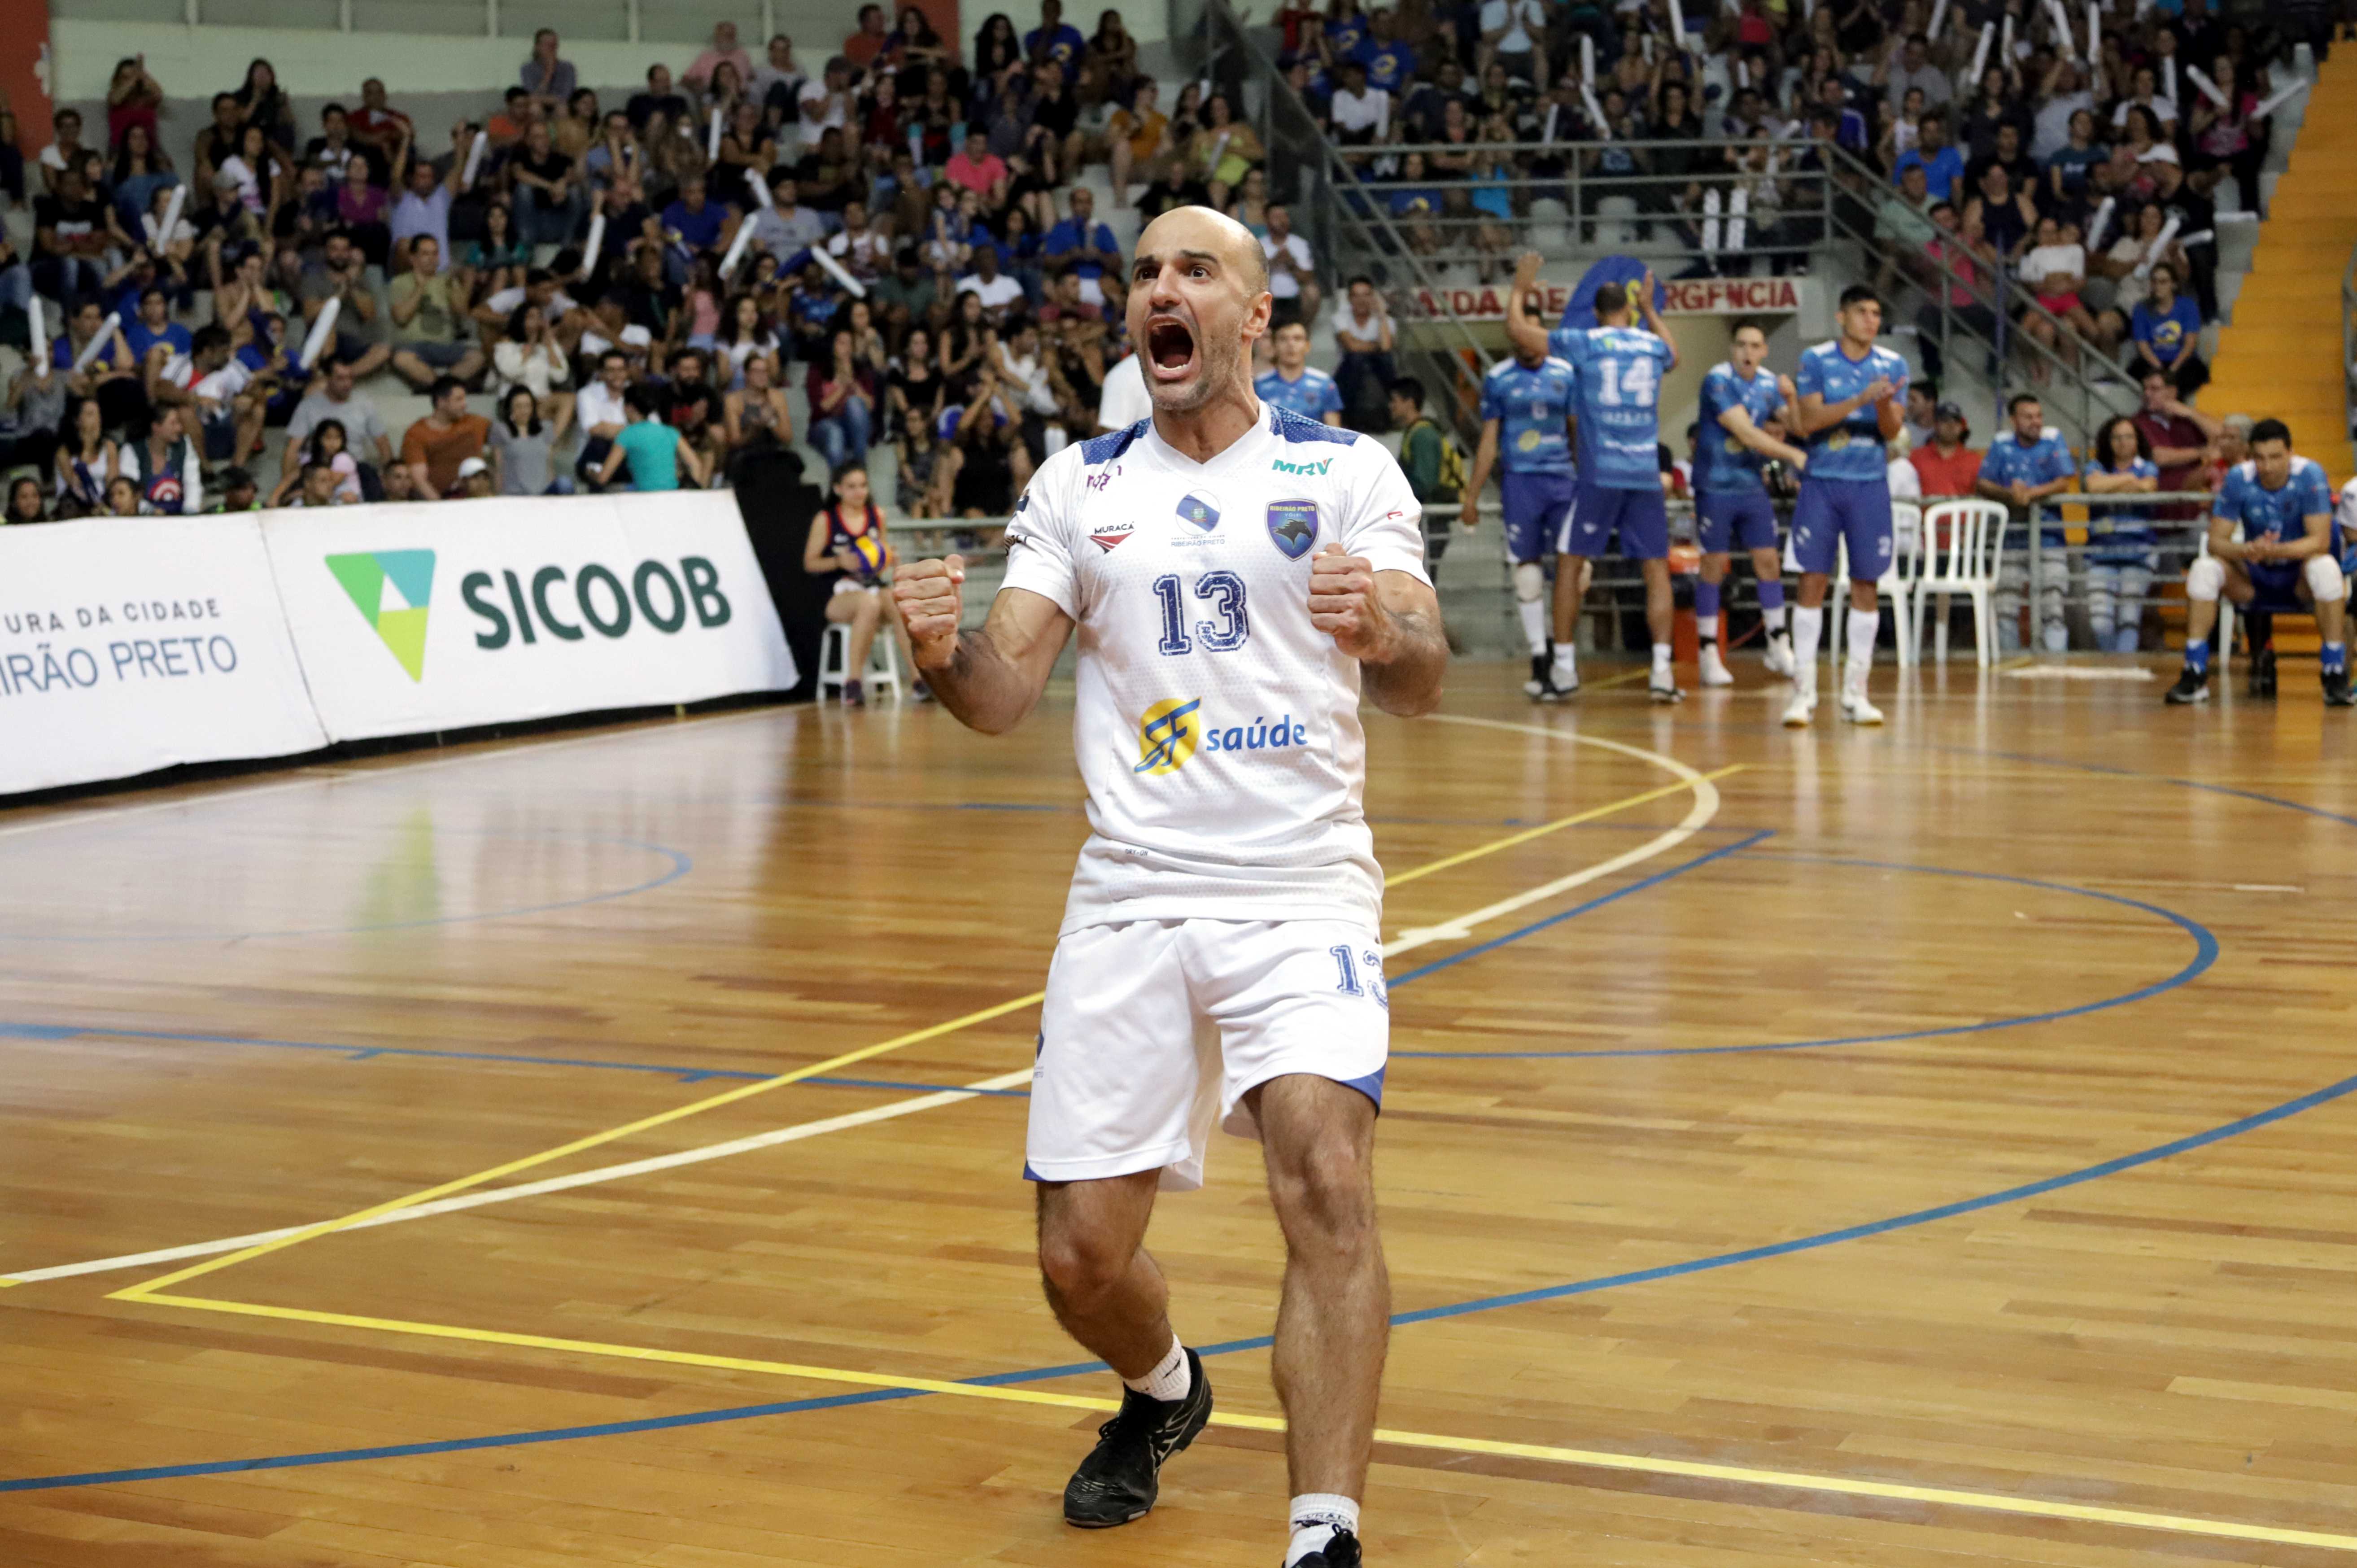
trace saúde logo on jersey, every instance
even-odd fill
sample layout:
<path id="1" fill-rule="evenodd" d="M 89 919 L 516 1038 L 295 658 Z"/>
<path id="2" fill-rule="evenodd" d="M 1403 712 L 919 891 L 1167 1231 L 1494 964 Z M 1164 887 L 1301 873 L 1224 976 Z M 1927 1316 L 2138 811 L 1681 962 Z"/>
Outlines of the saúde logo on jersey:
<path id="1" fill-rule="evenodd" d="M 1273 723 L 1258 714 L 1249 723 L 1222 725 L 1206 720 L 1201 714 L 1202 698 L 1165 698 L 1146 709 L 1139 721 L 1140 760 L 1132 770 L 1137 775 L 1159 777 L 1177 771 L 1200 749 L 1209 752 L 1244 752 L 1287 749 L 1307 744 L 1306 727 L 1285 714 Z"/>

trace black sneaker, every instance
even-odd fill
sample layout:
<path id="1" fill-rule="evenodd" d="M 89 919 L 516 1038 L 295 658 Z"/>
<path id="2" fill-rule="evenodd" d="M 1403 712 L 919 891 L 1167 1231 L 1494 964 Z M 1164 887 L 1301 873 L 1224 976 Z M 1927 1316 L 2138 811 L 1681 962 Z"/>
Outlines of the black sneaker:
<path id="1" fill-rule="evenodd" d="M 2252 660 L 2248 678 L 2248 694 L 2251 698 L 2272 700 L 2277 696 L 2276 655 L 2272 648 L 2263 648 Z"/>
<path id="2" fill-rule="evenodd" d="M 858 680 L 846 680 L 843 684 L 841 695 L 842 705 L 848 707 L 865 707 L 866 700 L 862 682 Z"/>
<path id="3" fill-rule="evenodd" d="M 1544 694 L 1551 686 L 1551 653 L 1538 652 L 1531 655 L 1531 677 L 1524 683 L 1523 688 L 1526 695 L 1535 700 L 1544 700 Z"/>
<path id="4" fill-rule="evenodd" d="M 2351 678 L 2347 671 L 2343 670 L 2324 671 L 2321 676 L 2323 701 L 2327 707 L 2347 707 L 2357 706 L 2357 694 L 2352 694 Z"/>
<path id="5" fill-rule="evenodd" d="M 935 702 L 936 697 L 926 682 L 920 679 L 914 682 L 911 688 L 911 698 L 914 703 L 921 704 Z"/>
<path id="6" fill-rule="evenodd" d="M 1063 1496 L 1066 1522 L 1079 1528 L 1102 1529 L 1129 1523 L 1149 1512 L 1158 1494 L 1158 1470 L 1171 1454 L 1186 1449 L 1205 1426 L 1213 1408 L 1211 1391 L 1199 1356 L 1190 1348 L 1186 1353 L 1190 1377 L 1189 1392 L 1180 1400 L 1163 1402 L 1125 1388 L 1120 1412 L 1099 1427 L 1099 1443 L 1074 1472 Z"/>
<path id="7" fill-rule="evenodd" d="M 2181 670 L 2179 681 L 2166 693 L 2165 701 L 2171 705 L 2194 703 L 2207 701 L 2210 695 L 2206 671 L 2198 671 L 2189 665 Z"/>
<path id="8" fill-rule="evenodd" d="M 1304 1556 L 1292 1568 L 1361 1568 L 1362 1555 L 1361 1544 L 1354 1533 L 1347 1529 L 1337 1529 L 1334 1534 L 1323 1547 Z"/>

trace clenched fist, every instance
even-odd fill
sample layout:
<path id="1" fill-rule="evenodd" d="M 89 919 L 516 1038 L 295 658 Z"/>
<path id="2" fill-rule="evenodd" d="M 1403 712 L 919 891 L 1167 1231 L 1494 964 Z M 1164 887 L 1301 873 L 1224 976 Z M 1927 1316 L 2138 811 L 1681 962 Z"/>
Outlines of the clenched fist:
<path id="1" fill-rule="evenodd" d="M 1342 652 L 1361 660 L 1382 662 L 1391 655 L 1397 627 L 1378 598 L 1373 569 L 1370 561 L 1346 553 L 1340 543 L 1330 543 L 1312 559 L 1308 600 L 1314 627 L 1332 636 Z"/>
<path id="2" fill-rule="evenodd" d="M 956 652 L 962 615 L 962 586 L 965 577 L 965 562 L 954 553 L 944 560 L 928 559 L 898 568 L 891 589 L 909 639 L 916 665 L 921 670 L 939 670 L 951 664 Z"/>

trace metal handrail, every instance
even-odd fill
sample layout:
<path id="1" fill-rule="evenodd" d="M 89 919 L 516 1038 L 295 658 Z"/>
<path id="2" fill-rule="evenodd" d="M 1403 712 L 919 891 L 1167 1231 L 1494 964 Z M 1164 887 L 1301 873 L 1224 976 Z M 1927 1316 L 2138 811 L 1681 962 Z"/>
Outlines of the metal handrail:
<path id="1" fill-rule="evenodd" d="M 1338 229 L 1351 232 L 1371 274 L 1396 266 L 1408 274 L 1410 294 L 1392 289 L 1394 324 L 1414 320 L 1454 339 L 1454 348 L 1433 348 L 1395 338 L 1394 354 L 1430 353 L 1436 370 L 1448 371 L 1438 390 L 1450 398 L 1458 435 L 1468 440 L 1478 427 L 1478 405 L 1463 397 L 1461 354 L 1472 357 L 1476 386 L 1494 358 L 1467 326 L 1451 316 L 1436 316 L 1406 306 L 1438 286 L 1390 217 L 1365 197 L 1366 188 L 1329 139 L 1320 135 L 1313 150 L 1294 146 L 1287 150 L 1309 155 L 1304 163 L 1316 166 L 1329 199 L 1311 202 L 1313 220 L 1329 238 L 1318 248 L 1327 267 L 1339 250 L 1329 238 Z M 1266 50 L 1225 0 L 1206 0 L 1203 23 L 1215 57 L 1232 47 L 1261 85 L 1260 129 L 1265 145 L 1278 145 L 1270 123 L 1274 108 L 1282 104 L 1300 124 L 1316 123 Z"/>

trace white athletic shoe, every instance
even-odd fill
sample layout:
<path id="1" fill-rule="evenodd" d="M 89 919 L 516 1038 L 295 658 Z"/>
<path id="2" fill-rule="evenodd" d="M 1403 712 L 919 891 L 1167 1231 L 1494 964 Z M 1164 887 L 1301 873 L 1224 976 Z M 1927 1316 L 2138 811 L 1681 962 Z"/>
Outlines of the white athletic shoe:
<path id="1" fill-rule="evenodd" d="M 1788 679 L 1795 675 L 1798 667 L 1788 635 L 1771 635 L 1768 640 L 1764 661 L 1766 669 L 1773 675 Z"/>
<path id="2" fill-rule="evenodd" d="M 1815 702 L 1815 693 L 1805 689 L 1796 691 L 1783 711 L 1781 722 L 1786 728 L 1805 728 L 1811 724 Z"/>
<path id="3" fill-rule="evenodd" d="M 1684 693 L 1675 684 L 1674 673 L 1667 669 L 1655 669 L 1650 673 L 1648 689 L 1651 700 L 1656 703 L 1674 703 L 1683 701 Z"/>
<path id="4" fill-rule="evenodd" d="M 1699 683 L 1705 687 L 1727 687 L 1734 684 L 1734 679 L 1724 664 L 1717 644 L 1714 640 L 1702 645 L 1699 660 Z"/>
<path id="5" fill-rule="evenodd" d="M 1856 689 L 1845 691 L 1841 700 L 1842 715 L 1851 724 L 1865 726 L 1876 726 L 1884 724 L 1884 714 L 1868 700 L 1862 685 Z"/>

